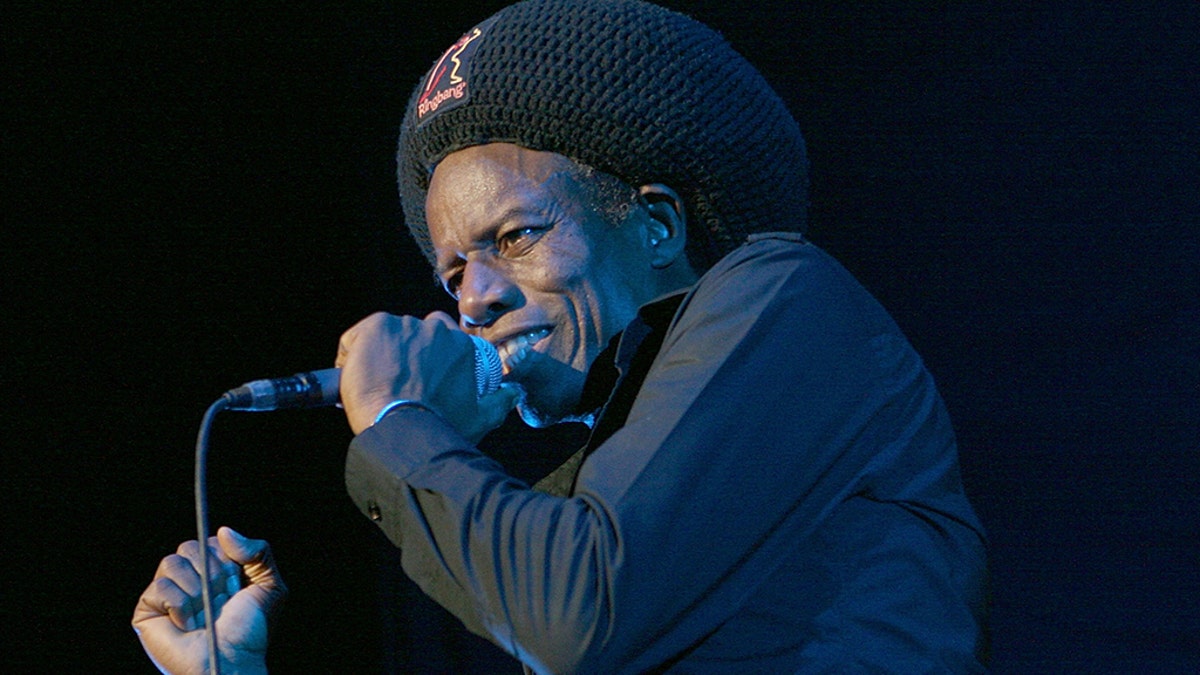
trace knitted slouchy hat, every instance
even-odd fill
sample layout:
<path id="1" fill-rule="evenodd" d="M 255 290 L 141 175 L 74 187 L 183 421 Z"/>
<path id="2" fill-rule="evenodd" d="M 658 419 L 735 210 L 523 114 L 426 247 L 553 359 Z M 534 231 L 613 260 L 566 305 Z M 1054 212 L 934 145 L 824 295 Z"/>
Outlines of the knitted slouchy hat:
<path id="1" fill-rule="evenodd" d="M 614 176 L 634 187 L 653 182 L 669 185 L 683 199 L 688 217 L 688 257 L 697 270 L 705 270 L 755 231 L 803 230 L 806 220 L 808 173 L 804 142 L 795 120 L 761 75 L 716 32 L 689 17 L 637 0 L 528 0 L 503 9 L 467 33 L 437 61 L 412 95 L 401 128 L 397 160 L 400 192 L 407 225 L 429 260 L 434 258 L 425 215 L 425 199 L 433 169 L 441 159 L 460 148 L 492 142 L 508 142 L 533 150 L 552 151 Z"/>

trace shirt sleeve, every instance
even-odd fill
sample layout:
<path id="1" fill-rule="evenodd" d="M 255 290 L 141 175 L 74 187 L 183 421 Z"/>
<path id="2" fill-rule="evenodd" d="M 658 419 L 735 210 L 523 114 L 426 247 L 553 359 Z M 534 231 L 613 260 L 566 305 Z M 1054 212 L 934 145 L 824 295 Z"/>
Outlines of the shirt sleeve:
<path id="1" fill-rule="evenodd" d="M 953 493 L 959 492 L 953 436 L 928 373 L 889 318 L 849 274 L 814 246 L 783 238 L 764 237 L 743 247 L 708 272 L 683 304 L 623 426 L 583 462 L 574 496 L 563 498 L 533 492 L 474 449 L 434 415 L 420 409 L 400 409 L 353 441 L 347 463 L 347 485 L 355 501 L 401 549 L 405 572 L 474 631 L 487 636 L 539 672 L 642 672 L 673 660 L 718 628 L 842 501 L 856 494 L 912 503 L 939 517 L 965 518 Z"/>

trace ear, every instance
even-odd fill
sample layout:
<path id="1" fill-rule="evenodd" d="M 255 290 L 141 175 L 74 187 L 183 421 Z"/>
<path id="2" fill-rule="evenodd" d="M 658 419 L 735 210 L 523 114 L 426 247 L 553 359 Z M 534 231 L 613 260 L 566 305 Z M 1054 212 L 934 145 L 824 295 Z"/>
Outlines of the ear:
<path id="1" fill-rule="evenodd" d="M 650 217 L 647 221 L 644 232 L 645 244 L 651 251 L 652 265 L 658 269 L 666 268 L 682 258 L 686 263 L 687 217 L 683 201 L 675 191 L 663 184 L 652 183 L 638 187 L 638 198 L 640 203 Z"/>

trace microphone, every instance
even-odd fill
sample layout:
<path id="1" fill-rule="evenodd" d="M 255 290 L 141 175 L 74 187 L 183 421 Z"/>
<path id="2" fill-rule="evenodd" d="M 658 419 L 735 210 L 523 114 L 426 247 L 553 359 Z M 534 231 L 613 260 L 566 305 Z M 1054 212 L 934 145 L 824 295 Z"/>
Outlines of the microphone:
<path id="1" fill-rule="evenodd" d="M 222 397 L 227 403 L 226 408 L 231 410 L 252 411 L 267 411 L 328 406 L 337 404 L 339 400 L 340 369 L 332 368 L 301 373 L 288 377 L 250 381 L 226 392 Z M 475 373 L 477 393 L 479 397 L 495 392 L 500 386 L 502 375 L 502 362 L 494 346 L 478 336 L 470 335 L 475 345 Z"/>

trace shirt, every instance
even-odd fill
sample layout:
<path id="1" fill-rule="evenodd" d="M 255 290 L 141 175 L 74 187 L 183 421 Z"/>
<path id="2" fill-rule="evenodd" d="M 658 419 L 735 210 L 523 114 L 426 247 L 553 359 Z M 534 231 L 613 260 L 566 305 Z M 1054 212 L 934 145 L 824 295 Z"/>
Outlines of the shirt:
<path id="1" fill-rule="evenodd" d="M 595 368 L 617 369 L 617 380 L 567 496 L 534 491 L 470 445 L 435 414 L 418 408 L 399 408 L 352 441 L 345 474 L 351 498 L 400 549 L 405 572 L 474 631 L 491 639 L 536 672 L 844 672 L 857 670 L 979 672 L 985 647 L 984 536 L 961 487 L 953 431 L 930 374 L 887 314 L 838 263 L 796 234 L 756 235 L 713 267 L 683 296 L 664 329 L 650 305 L 621 337 L 615 362 L 596 362 Z"/>

